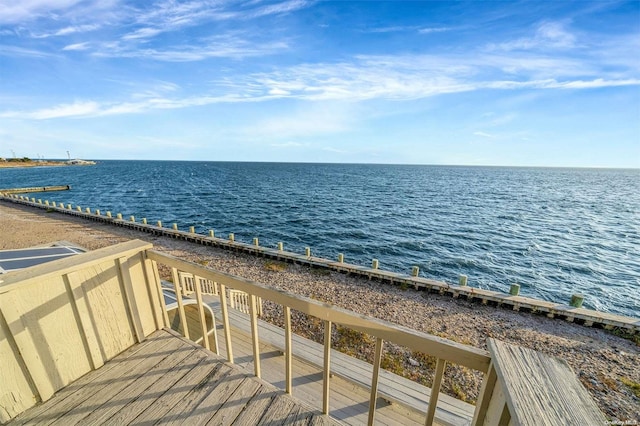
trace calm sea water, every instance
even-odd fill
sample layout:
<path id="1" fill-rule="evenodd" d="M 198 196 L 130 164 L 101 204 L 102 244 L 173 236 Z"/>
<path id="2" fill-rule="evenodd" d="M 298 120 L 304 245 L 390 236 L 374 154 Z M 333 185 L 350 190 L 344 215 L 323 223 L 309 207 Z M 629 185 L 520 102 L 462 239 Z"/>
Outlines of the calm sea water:
<path id="1" fill-rule="evenodd" d="M 194 225 L 201 234 L 213 228 L 218 236 L 234 232 L 237 240 L 249 243 L 258 236 L 262 245 L 275 247 L 278 241 L 284 241 L 286 250 L 301 252 L 309 245 L 315 255 L 333 259 L 344 252 L 346 262 L 367 265 L 376 257 L 383 269 L 409 273 L 413 264 L 420 267 L 420 275 L 456 284 L 459 274 L 469 275 L 469 285 L 507 292 L 511 283 L 521 284 L 521 294 L 566 304 L 573 293 L 584 292 L 586 307 L 631 316 L 640 316 L 640 170 L 511 168 L 428 166 L 129 161 L 103 161 L 92 167 L 0 169 L 0 188 L 70 184 L 73 190 L 39 195 L 50 200 L 148 218 L 151 224 L 160 219 L 166 224 L 177 222 L 182 230 Z"/>

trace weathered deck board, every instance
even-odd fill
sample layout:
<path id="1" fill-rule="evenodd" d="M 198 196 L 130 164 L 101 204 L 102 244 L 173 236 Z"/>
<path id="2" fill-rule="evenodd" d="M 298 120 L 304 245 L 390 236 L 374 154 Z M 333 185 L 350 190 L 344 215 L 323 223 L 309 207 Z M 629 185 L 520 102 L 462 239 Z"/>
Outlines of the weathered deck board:
<path id="1" fill-rule="evenodd" d="M 36 419 L 39 424 L 49 424 L 79 405 L 91 398 L 106 385 L 115 381 L 114 377 L 121 377 L 140 364 L 150 355 L 154 353 L 166 355 L 179 346 L 177 342 L 172 346 L 172 340 L 162 336 L 155 336 L 148 340 L 146 345 L 136 345 L 119 355 L 91 374 L 86 375 L 62 389 L 44 404 L 33 407 L 14 419 L 12 424 L 20 425 L 30 423 Z"/>
<path id="2" fill-rule="evenodd" d="M 257 393 L 260 388 L 259 382 L 246 377 L 229 379 L 227 387 L 218 392 L 212 392 L 208 397 L 204 399 L 194 411 L 194 415 L 189 420 L 192 425 L 210 424 L 223 425 L 229 425 L 240 413 L 247 402 Z M 215 412 L 213 416 L 208 415 L 211 412 Z"/>
<path id="3" fill-rule="evenodd" d="M 336 424 L 333 420 L 305 406 L 271 385 L 250 375 L 239 367 L 227 363 L 221 358 L 180 337 L 172 331 L 160 330 L 144 342 L 135 346 L 107 363 L 101 368 L 90 373 L 63 389 L 50 400 L 16 417 L 10 424 L 127 424 L 248 424 L 278 424 L 290 419 L 299 419 L 303 423 L 315 423 L 318 417 L 321 424 Z"/>
<path id="4" fill-rule="evenodd" d="M 197 358 L 198 353 L 197 349 L 193 348 L 190 350 L 185 350 L 164 359 L 143 376 L 135 381 L 135 386 L 129 386 L 109 400 L 92 410 L 89 415 L 83 418 L 82 422 L 86 424 L 102 424 L 107 422 L 124 407 L 156 390 L 151 386 L 163 377 L 165 372 L 170 370 L 187 368 L 188 362 L 194 362 Z"/>
<path id="5" fill-rule="evenodd" d="M 490 338 L 488 344 L 498 378 L 505 390 L 506 401 L 513 423 L 521 425 L 604 425 L 607 421 L 569 366 L 563 361 L 532 350 L 512 345 Z"/>

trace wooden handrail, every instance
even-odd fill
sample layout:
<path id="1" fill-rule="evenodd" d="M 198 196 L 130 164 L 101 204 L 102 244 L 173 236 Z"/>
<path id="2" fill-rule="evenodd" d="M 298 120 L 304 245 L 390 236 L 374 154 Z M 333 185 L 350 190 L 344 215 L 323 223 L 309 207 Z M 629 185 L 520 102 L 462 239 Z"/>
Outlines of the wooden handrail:
<path id="1" fill-rule="evenodd" d="M 149 259 L 169 266 L 222 284 L 226 287 L 237 289 L 315 317 L 332 322 L 417 351 L 463 366 L 486 373 L 490 362 L 490 357 L 487 351 L 414 330 L 382 320 L 354 313 L 347 310 L 311 299 L 268 287 L 233 275 L 211 270 L 194 263 L 152 250 L 148 250 L 147 255 Z"/>
<path id="2" fill-rule="evenodd" d="M 163 264 L 171 268 L 177 297 L 180 301 L 181 287 L 187 285 L 185 280 L 180 280 L 180 274 L 191 274 L 195 288 L 200 286 L 198 279 L 210 280 L 219 286 L 219 294 L 222 311 L 222 319 L 226 342 L 228 361 L 233 362 L 232 347 L 226 301 L 227 289 L 244 292 L 248 295 L 254 372 L 257 377 L 261 376 L 256 300 L 260 298 L 282 305 L 284 309 L 285 333 L 285 388 L 287 393 L 292 393 L 291 360 L 291 339 L 290 310 L 294 309 L 305 314 L 321 319 L 324 324 L 323 377 L 322 394 L 322 412 L 329 415 L 331 328 L 334 323 L 368 334 L 376 338 L 376 354 L 372 378 L 369 418 L 368 423 L 372 425 L 375 417 L 375 404 L 383 341 L 395 343 L 438 358 L 426 419 L 427 424 L 431 424 L 434 420 L 440 387 L 447 362 L 464 366 L 485 373 L 489 371 L 490 359 L 488 352 L 367 316 L 354 313 L 325 303 L 272 288 L 232 275 L 211 270 L 190 262 L 157 251 L 147 250 L 146 255 L 151 261 Z M 181 328 L 186 329 L 186 323 Z"/>

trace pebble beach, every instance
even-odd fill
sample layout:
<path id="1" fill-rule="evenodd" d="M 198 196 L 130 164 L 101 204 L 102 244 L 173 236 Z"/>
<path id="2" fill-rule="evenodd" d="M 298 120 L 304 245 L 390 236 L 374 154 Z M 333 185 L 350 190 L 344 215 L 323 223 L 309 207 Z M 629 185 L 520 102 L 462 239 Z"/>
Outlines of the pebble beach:
<path id="1" fill-rule="evenodd" d="M 265 259 L 148 234 L 58 214 L 0 202 L 0 250 L 29 247 L 64 240 L 92 250 L 132 239 L 139 239 L 152 242 L 157 250 L 227 273 L 236 275 L 297 294 L 313 298 L 347 309 L 462 343 L 486 349 L 486 338 L 491 337 L 536 350 L 563 359 L 569 364 L 609 420 L 636 424 L 640 422 L 640 348 L 637 338 L 623 338 L 610 332 L 529 313 L 522 313 L 410 289 L 405 289 L 357 277 L 295 265 L 275 263 Z M 403 348 L 391 346 L 387 349 L 389 368 L 428 385 L 430 378 L 430 361 Z M 464 368 L 449 367 L 445 373 L 444 391 L 459 398 L 474 401 L 478 393 L 481 377 Z M 320 337 L 322 331 L 312 319 L 295 316 L 295 331 L 311 338 Z M 265 302 L 263 319 L 279 324 L 281 316 L 280 307 Z M 351 339 L 357 345 L 356 352 L 366 359 L 370 350 L 367 338 Z"/>

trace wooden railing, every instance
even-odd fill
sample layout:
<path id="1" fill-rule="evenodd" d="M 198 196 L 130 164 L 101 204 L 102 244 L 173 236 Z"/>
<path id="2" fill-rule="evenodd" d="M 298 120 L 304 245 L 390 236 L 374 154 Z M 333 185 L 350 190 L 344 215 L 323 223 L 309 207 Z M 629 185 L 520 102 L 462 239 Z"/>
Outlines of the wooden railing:
<path id="1" fill-rule="evenodd" d="M 371 379 L 368 424 L 374 424 L 382 353 L 385 342 L 391 342 L 437 358 L 433 383 L 428 398 L 425 425 L 433 424 L 446 364 L 456 364 L 484 373 L 484 379 L 471 425 L 534 424 L 542 418 L 549 424 L 605 424 L 605 420 L 586 391 L 566 364 L 533 351 L 491 340 L 489 344 L 489 352 L 392 324 L 216 271 L 150 249 L 150 244 L 135 240 L 129 242 L 14 272 L 0 276 L 0 422 L 5 422 L 38 402 L 47 400 L 57 391 L 88 372 L 101 367 L 108 360 L 160 328 L 170 326 L 164 301 L 158 267 L 159 263 L 170 267 L 184 336 L 189 338 L 183 299 L 186 284 L 181 284 L 180 273 L 191 274 L 194 283 L 209 281 L 218 289 L 227 360 L 234 363 L 229 310 L 228 289 L 244 293 L 248 299 L 254 374 L 261 377 L 258 326 L 258 297 L 283 306 L 285 346 L 285 391 L 292 394 L 292 342 L 291 309 L 322 320 L 324 324 L 322 411 L 329 415 L 331 330 L 334 323 L 375 337 L 375 354 Z M 203 336 L 207 335 L 201 285 L 191 285 L 197 304 Z M 217 353 L 221 352 L 217 341 L 203 338 L 202 345 Z"/>
<path id="2" fill-rule="evenodd" d="M 489 352 L 372 318 L 363 316 L 337 307 L 275 289 L 234 276 L 214 271 L 169 255 L 149 250 L 146 257 L 151 260 L 156 271 L 158 263 L 171 268 L 179 309 L 183 309 L 181 300 L 185 290 L 194 292 L 200 305 L 202 298 L 202 286 L 193 283 L 212 283 L 218 294 L 228 362 L 234 362 L 231 332 L 228 310 L 231 304 L 229 298 L 230 294 L 244 294 L 248 299 L 248 313 L 250 317 L 254 367 L 254 374 L 260 378 L 261 373 L 258 328 L 258 299 L 268 300 L 283 306 L 285 330 L 285 391 L 292 394 L 292 342 L 291 313 L 292 309 L 324 321 L 324 354 L 322 411 L 329 415 L 331 329 L 334 323 L 375 337 L 375 351 L 369 408 L 369 424 L 373 424 L 375 417 L 375 402 L 378 396 L 378 386 L 383 346 L 385 342 L 391 342 L 437 358 L 431 393 L 425 396 L 428 401 L 425 423 L 429 425 L 433 423 L 445 369 L 447 363 L 457 364 L 486 374 L 489 370 L 490 361 Z M 479 421 L 484 414 L 480 412 L 477 416 Z M 493 391 L 487 386 L 487 392 Z"/>
<path id="3" fill-rule="evenodd" d="M 200 289 L 202 295 L 206 295 L 219 296 L 218 286 L 217 282 L 199 277 L 195 280 L 193 274 L 182 271 L 178 271 L 179 282 L 182 287 L 182 294 L 189 295 L 196 293 L 196 281 L 198 282 Z M 249 303 L 249 295 L 243 291 L 227 288 L 227 297 L 231 308 L 247 314 L 250 314 Z M 262 299 L 257 296 L 256 303 L 257 314 L 261 317 L 263 313 L 262 306 Z"/>

